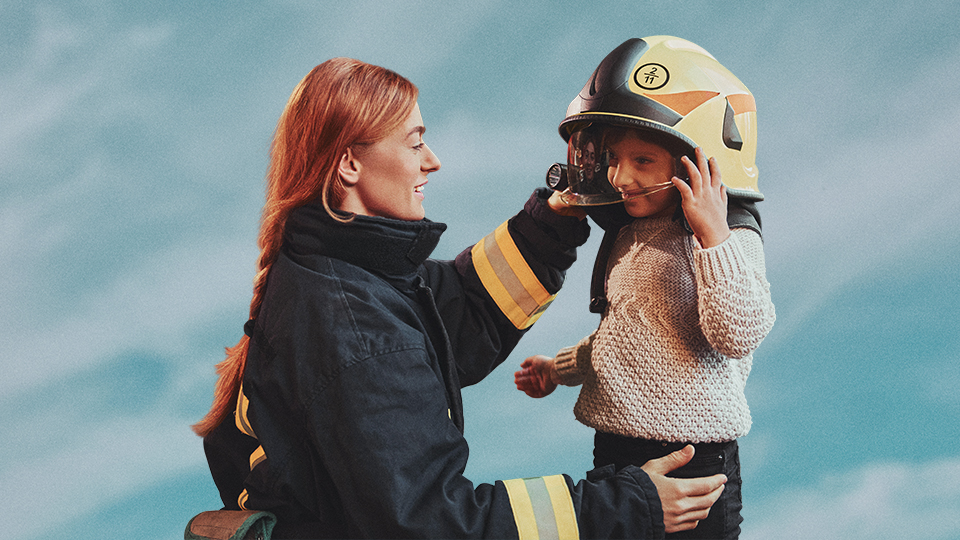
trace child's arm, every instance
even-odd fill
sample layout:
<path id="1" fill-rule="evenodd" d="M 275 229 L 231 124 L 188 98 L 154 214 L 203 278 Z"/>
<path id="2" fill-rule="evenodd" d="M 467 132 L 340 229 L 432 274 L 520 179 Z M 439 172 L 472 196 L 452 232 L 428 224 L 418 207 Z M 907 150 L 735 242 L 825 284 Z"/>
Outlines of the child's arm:
<path id="1" fill-rule="evenodd" d="M 524 392 L 531 397 L 538 398 L 548 395 L 560 384 L 567 386 L 575 386 L 582 383 L 585 371 L 591 368 L 590 361 L 593 340 L 595 333 L 580 340 L 576 345 L 561 349 L 553 359 L 542 355 L 531 356 L 522 362 L 520 371 L 515 372 L 515 383 L 518 389 Z"/>
<path id="2" fill-rule="evenodd" d="M 756 349 L 772 327 L 775 319 L 775 312 L 765 275 L 762 242 L 756 232 L 746 229 L 738 229 L 731 232 L 726 222 L 727 196 L 715 158 L 707 159 L 700 147 L 695 152 L 696 164 L 684 155 L 682 159 L 690 178 L 689 185 L 678 178 L 672 180 L 681 194 L 684 215 L 693 232 L 697 248 L 694 255 L 697 279 L 701 328 L 713 348 L 729 357 L 742 358 Z"/>
<path id="3" fill-rule="evenodd" d="M 776 316 L 770 293 L 770 286 L 765 277 L 765 266 L 762 241 L 754 230 L 738 228 L 733 230 L 730 238 L 719 246 L 709 249 L 698 249 L 694 251 L 694 261 L 697 284 L 700 327 L 713 348 L 731 358 L 743 358 L 757 348 L 773 326 Z"/>

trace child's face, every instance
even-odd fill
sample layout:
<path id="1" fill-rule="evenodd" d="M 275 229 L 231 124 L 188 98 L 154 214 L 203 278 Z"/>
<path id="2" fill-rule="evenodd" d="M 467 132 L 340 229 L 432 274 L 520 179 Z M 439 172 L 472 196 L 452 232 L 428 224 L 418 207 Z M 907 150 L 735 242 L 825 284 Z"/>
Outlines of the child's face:
<path id="1" fill-rule="evenodd" d="M 643 140 L 632 130 L 628 130 L 620 139 L 608 144 L 609 158 L 608 179 L 611 185 L 626 196 L 631 192 L 669 182 L 675 174 L 676 159 L 669 151 L 657 144 Z M 629 199 L 624 202 L 627 212 L 634 217 L 662 217 L 672 215 L 679 200 L 679 193 L 674 187 L 645 196 Z"/>

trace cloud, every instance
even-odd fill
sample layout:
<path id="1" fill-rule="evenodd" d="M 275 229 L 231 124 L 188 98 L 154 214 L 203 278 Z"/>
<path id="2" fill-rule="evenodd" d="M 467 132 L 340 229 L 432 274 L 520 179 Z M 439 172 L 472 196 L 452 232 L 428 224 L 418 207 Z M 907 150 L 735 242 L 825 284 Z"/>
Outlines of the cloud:
<path id="1" fill-rule="evenodd" d="M 31 40 L 27 43 L 16 43 L 26 60 L 16 66 L 16 70 L 0 77 L 0 98 L 6 105 L 1 112 L 3 121 L 0 125 L 0 162 L 7 175 L 19 165 L 36 159 L 34 153 L 41 136 L 50 135 L 52 130 L 66 126 L 77 127 L 76 120 L 81 119 L 101 124 L 121 114 L 135 114 L 143 108 L 140 97 L 148 90 L 134 88 L 125 84 L 144 62 L 145 58 L 155 53 L 174 36 L 174 28 L 169 23 L 159 22 L 146 26 L 135 25 L 116 28 L 116 18 L 101 10 L 85 11 L 84 17 L 76 17 L 62 9 L 43 4 L 31 5 L 31 14 L 21 16 Z M 7 26 L 4 31 L 24 30 Z"/>
<path id="2" fill-rule="evenodd" d="M 53 318 L 52 324 L 35 327 L 14 327 L 15 332 L 5 332 L 0 339 L 0 346 L 5 352 L 1 363 L 8 376 L 0 379 L 0 395 L 24 391 L 51 378 L 59 378 L 130 350 L 146 349 L 175 358 L 184 358 L 199 334 L 225 312 L 234 314 L 240 325 L 245 316 L 244 305 L 251 290 L 256 250 L 251 241 L 210 238 L 149 254 L 104 287 L 83 291 L 75 309 Z"/>
<path id="3" fill-rule="evenodd" d="M 796 540 L 808 539 L 825 540 L 901 540 L 907 538 L 922 538 L 926 540 L 954 539 L 960 536 L 960 456 L 922 463 L 870 463 L 856 470 L 821 479 L 813 486 L 786 491 L 755 508 L 746 508 L 742 539 L 747 540 L 761 539 Z"/>
<path id="4" fill-rule="evenodd" d="M 960 104 L 939 98 L 945 92 L 952 95 L 960 91 L 960 76 L 946 67 L 960 62 L 960 47 L 943 54 L 942 62 L 931 62 L 921 67 L 913 84 L 903 88 L 890 88 L 874 102 L 880 110 L 876 127 L 830 135 L 829 125 L 822 126 L 824 134 L 833 137 L 817 143 L 794 139 L 785 128 L 765 128 L 763 145 L 767 156 L 761 187 L 768 199 L 760 206 L 764 214 L 767 266 L 775 297 L 790 299 L 778 307 L 778 327 L 770 340 L 793 339 L 792 331 L 840 290 L 880 268 L 898 265 L 902 270 L 923 265 L 954 264 L 960 236 L 960 218 L 954 209 L 960 206 L 960 195 L 951 172 L 960 166 L 960 157 L 951 147 L 960 136 Z M 809 118 L 780 118 L 781 126 L 810 124 Z M 915 108 L 917 102 L 936 103 L 937 107 Z M 855 101 L 855 95 L 843 98 Z"/>
<path id="5" fill-rule="evenodd" d="M 141 417 L 121 417 L 98 423 L 83 423 L 76 431 L 70 426 L 62 426 L 63 436 L 71 443 L 62 445 L 56 453 L 38 458 L 24 454 L 0 470 L 0 485 L 15 487 L 16 495 L 5 502 L 4 529 L 18 538 L 32 538 L 94 511 L 101 506 L 116 502 L 166 478 L 203 467 L 203 454 L 198 440 L 181 419 L 148 415 Z"/>

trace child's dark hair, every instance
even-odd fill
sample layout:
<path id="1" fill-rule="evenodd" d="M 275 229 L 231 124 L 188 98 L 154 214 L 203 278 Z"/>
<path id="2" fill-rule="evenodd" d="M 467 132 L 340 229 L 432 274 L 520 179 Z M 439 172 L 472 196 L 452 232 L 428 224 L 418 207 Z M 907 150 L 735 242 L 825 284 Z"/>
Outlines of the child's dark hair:
<path id="1" fill-rule="evenodd" d="M 621 140 L 630 133 L 634 133 L 638 139 L 656 144 L 665 149 L 678 159 L 684 155 L 693 158 L 694 150 L 689 145 L 666 133 L 655 129 L 645 129 L 627 126 L 617 125 L 611 125 L 606 127 L 603 131 L 601 147 L 606 147 Z"/>

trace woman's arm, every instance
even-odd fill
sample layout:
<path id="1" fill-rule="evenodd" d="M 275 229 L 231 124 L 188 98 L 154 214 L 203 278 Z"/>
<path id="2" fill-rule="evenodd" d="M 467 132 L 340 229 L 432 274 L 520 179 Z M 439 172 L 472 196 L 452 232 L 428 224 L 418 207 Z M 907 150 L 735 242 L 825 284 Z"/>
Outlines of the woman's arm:
<path id="1" fill-rule="evenodd" d="M 518 479 L 475 485 L 463 476 L 468 454 L 467 443 L 448 417 L 443 389 L 421 350 L 405 350 L 370 358 L 350 366 L 320 392 L 311 407 L 310 442 L 332 476 L 350 536 L 376 538 L 517 538 L 521 533 L 546 535 L 550 530 L 569 538 L 578 531 L 581 537 L 647 538 L 662 528 L 663 515 L 656 485 L 650 478 L 673 483 L 670 492 L 693 501 L 701 501 L 706 493 L 712 494 L 723 481 L 720 477 L 709 480 L 709 490 L 692 481 L 669 479 L 654 470 L 649 475 L 634 466 L 616 473 L 612 470 L 596 473 L 576 484 L 566 475 Z"/>
<path id="2" fill-rule="evenodd" d="M 455 261 L 427 261 L 425 278 L 433 291 L 437 307 L 447 329 L 458 367 L 462 386 L 474 385 L 505 360 L 521 337 L 550 304 L 562 285 L 566 271 L 576 259 L 576 248 L 585 242 L 589 234 L 589 224 L 575 216 L 561 216 L 550 209 L 548 201 L 550 190 L 539 189 L 528 201 L 522 211 L 507 221 L 475 245 L 463 251 Z"/>

